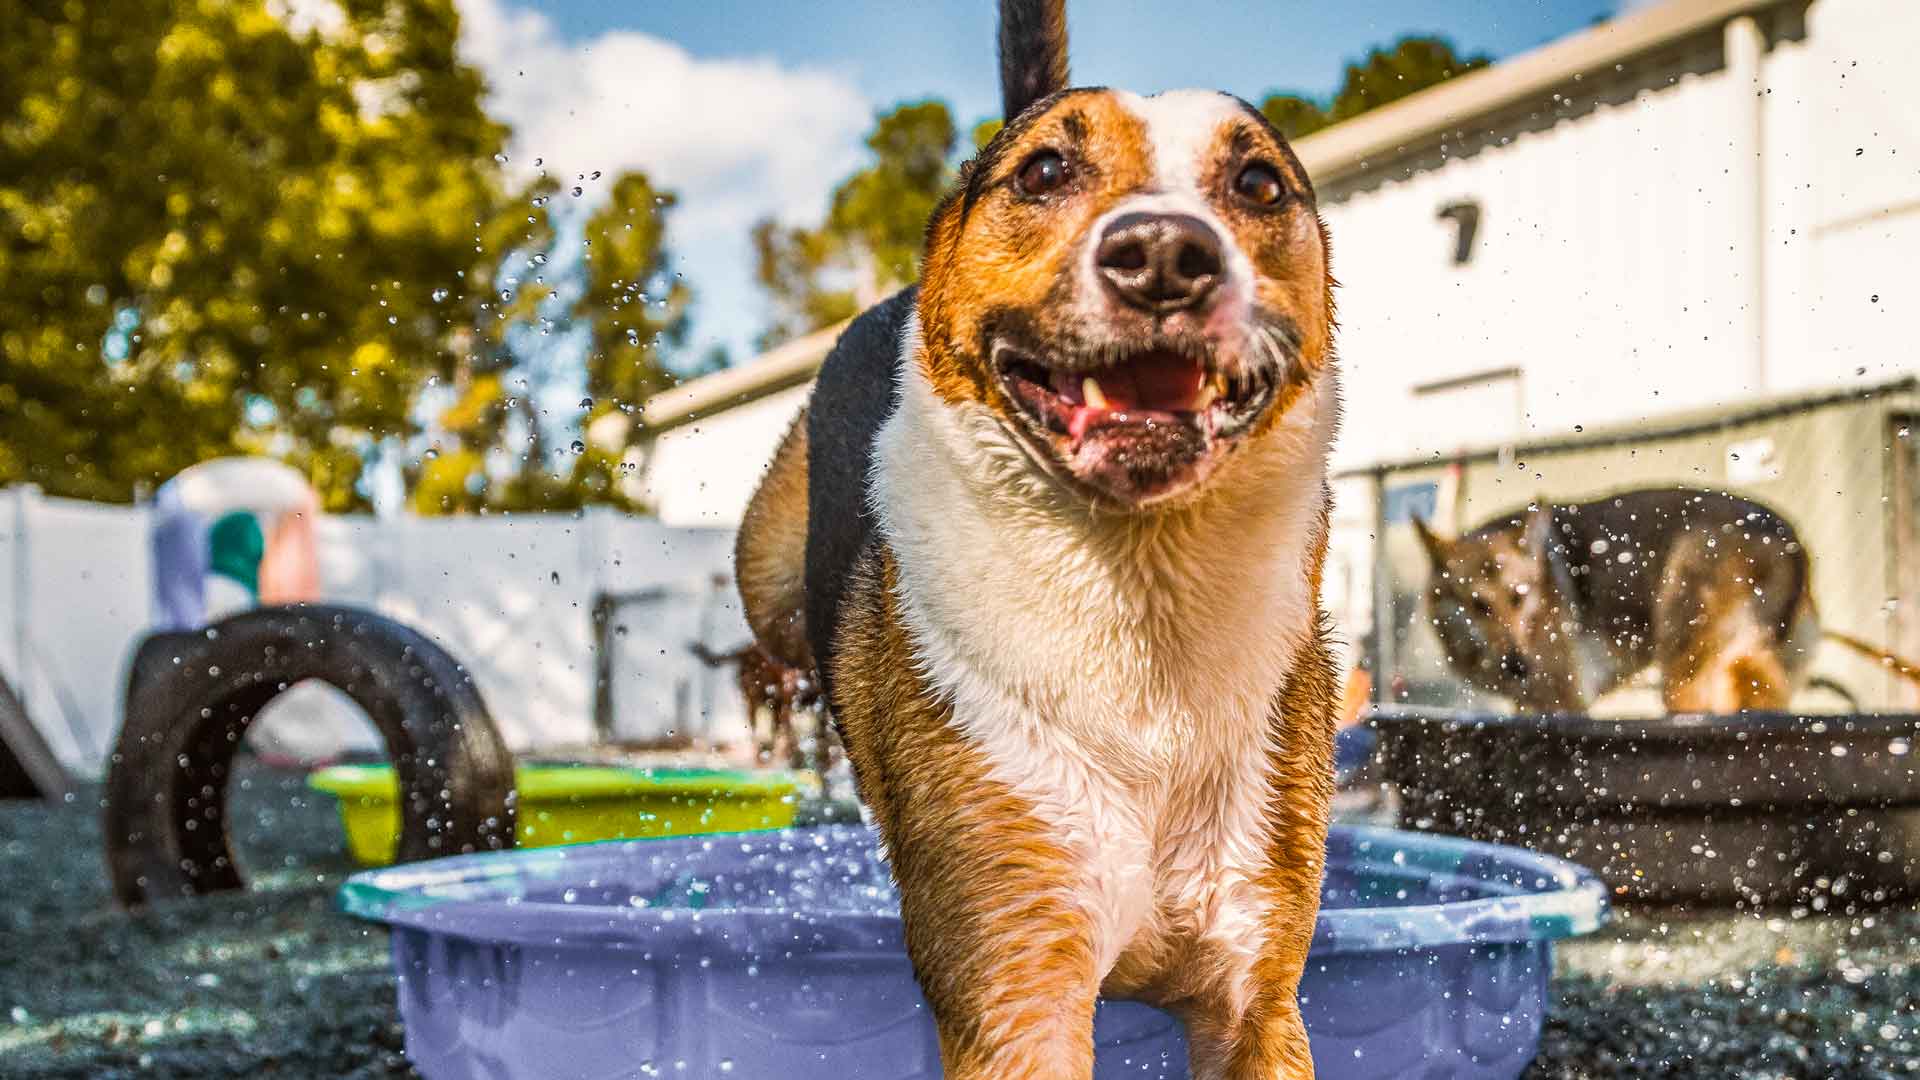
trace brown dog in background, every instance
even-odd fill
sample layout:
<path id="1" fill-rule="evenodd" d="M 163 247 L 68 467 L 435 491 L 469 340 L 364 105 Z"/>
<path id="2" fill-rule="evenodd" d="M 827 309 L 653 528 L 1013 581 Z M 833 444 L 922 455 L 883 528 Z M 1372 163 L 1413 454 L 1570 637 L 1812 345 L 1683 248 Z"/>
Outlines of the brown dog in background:
<path id="1" fill-rule="evenodd" d="M 1495 518 L 1455 540 L 1443 539 L 1417 518 L 1413 523 L 1431 562 L 1428 610 L 1449 664 L 1468 682 L 1531 713 L 1587 712 L 1595 700 L 1648 668 L 1658 667 L 1665 707 L 1674 714 L 1786 709 L 1793 694 L 1808 682 L 1811 653 L 1821 639 L 1833 641 L 1920 682 L 1915 666 L 1850 636 L 1821 630 L 1809 587 L 1809 558 L 1790 523 L 1762 504 L 1721 492 L 1671 488 L 1632 491 L 1582 504 L 1536 505 L 1523 513 Z"/>
<path id="2" fill-rule="evenodd" d="M 708 667 L 735 666 L 738 685 L 747 707 L 750 729 L 762 706 L 770 712 L 770 732 L 766 750 L 770 758 L 796 770 L 807 766 L 794 721 L 797 713 L 813 711 L 821 701 L 817 681 L 810 670 L 782 662 L 757 641 L 726 653 L 716 653 L 698 641 L 689 643 L 690 650 Z M 824 774 L 831 760 L 824 723 L 817 737 L 817 767 Z"/>

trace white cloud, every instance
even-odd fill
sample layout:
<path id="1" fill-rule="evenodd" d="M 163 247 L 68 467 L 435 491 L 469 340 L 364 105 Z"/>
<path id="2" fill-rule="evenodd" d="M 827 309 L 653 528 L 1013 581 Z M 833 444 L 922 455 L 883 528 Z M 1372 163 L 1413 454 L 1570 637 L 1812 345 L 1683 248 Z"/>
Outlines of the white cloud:
<path id="1" fill-rule="evenodd" d="M 873 109 L 849 79 L 831 72 L 784 67 L 770 59 L 699 59 L 670 41 L 631 31 L 612 31 L 582 42 L 565 41 L 547 17 L 494 0 L 462 0 L 462 51 L 490 80 L 489 111 L 513 127 L 512 169 L 530 172 L 535 158 L 567 188 L 578 174 L 602 173 L 599 184 L 586 184 L 589 199 L 623 170 L 637 169 L 680 197 L 669 224 L 669 242 L 699 296 L 697 337 L 739 346 L 761 328 L 763 304 L 753 289 L 749 227 L 768 214 L 793 223 L 818 220 L 832 187 L 861 161 L 861 135 L 871 126 Z"/>

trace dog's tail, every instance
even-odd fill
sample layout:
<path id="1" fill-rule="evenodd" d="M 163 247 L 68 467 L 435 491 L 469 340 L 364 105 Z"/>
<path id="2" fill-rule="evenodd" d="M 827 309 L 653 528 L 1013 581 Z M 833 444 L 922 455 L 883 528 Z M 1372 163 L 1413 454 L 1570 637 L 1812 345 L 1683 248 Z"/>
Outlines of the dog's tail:
<path id="1" fill-rule="evenodd" d="M 1900 677 L 1920 687 L 1920 665 L 1850 635 L 1830 630 L 1823 630 L 1821 636 L 1885 667 Z"/>
<path id="2" fill-rule="evenodd" d="M 999 7 L 999 50 L 1004 119 L 1009 122 L 1038 100 L 1067 87 L 1069 78 L 1065 0 L 1001 0 Z"/>

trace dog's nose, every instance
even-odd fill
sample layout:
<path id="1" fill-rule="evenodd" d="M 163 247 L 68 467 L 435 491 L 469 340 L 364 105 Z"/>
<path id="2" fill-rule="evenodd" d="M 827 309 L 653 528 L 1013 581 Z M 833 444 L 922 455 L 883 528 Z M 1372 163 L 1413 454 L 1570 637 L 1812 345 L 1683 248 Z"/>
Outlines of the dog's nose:
<path id="1" fill-rule="evenodd" d="M 1126 213 L 1114 219 L 1103 232 L 1095 255 L 1097 267 L 1108 289 L 1125 303 L 1157 315 L 1199 306 L 1212 294 L 1224 274 L 1219 235 L 1211 226 L 1190 214 Z"/>

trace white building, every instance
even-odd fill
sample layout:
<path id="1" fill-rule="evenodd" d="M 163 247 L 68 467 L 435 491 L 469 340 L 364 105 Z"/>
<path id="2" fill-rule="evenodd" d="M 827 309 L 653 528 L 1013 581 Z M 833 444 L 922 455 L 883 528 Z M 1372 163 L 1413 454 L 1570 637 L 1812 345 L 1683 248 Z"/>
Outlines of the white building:
<path id="1" fill-rule="evenodd" d="M 1920 40 L 1920 5 L 1907 0 L 1678 0 L 1617 20 L 1361 117 L 1302 142 L 1332 235 L 1349 413 L 1336 467 L 1642 418 L 1650 414 L 1914 371 L 1920 319 L 1920 112 L 1912 46 Z M 1451 207 L 1470 207 L 1479 220 L 1465 261 L 1459 261 Z"/>

